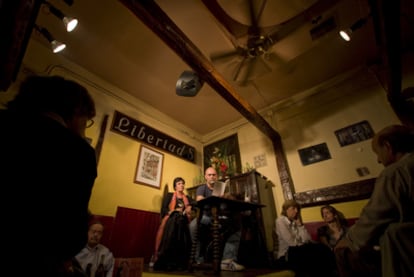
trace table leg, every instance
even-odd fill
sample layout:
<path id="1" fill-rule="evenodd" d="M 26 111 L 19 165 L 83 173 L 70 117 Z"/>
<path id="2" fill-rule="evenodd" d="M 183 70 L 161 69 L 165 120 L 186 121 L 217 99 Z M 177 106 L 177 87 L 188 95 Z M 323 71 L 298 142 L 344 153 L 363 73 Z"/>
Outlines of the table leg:
<path id="1" fill-rule="evenodd" d="M 218 213 L 218 209 L 215 205 L 211 208 L 212 216 L 212 226 L 213 246 L 213 269 L 215 273 L 219 273 L 221 269 L 221 252 L 220 241 L 219 228 Z"/>

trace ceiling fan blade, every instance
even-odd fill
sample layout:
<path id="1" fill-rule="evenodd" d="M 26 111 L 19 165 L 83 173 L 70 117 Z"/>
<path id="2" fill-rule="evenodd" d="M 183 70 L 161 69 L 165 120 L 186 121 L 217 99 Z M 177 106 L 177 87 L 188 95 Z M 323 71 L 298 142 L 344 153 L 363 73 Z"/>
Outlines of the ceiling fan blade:
<path id="1" fill-rule="evenodd" d="M 271 72 L 272 71 L 271 67 L 265 63 L 262 57 L 256 57 L 254 58 L 249 58 L 245 59 L 244 63 L 239 65 L 238 72 L 237 76 L 235 76 L 234 81 L 240 86 L 245 86 L 251 81 L 257 78 L 265 75 Z"/>
<path id="2" fill-rule="evenodd" d="M 241 72 L 243 68 L 248 61 L 248 57 L 246 56 L 244 56 L 244 57 L 241 61 L 237 66 L 233 75 L 233 80 L 236 81 L 238 80 L 236 79 L 238 79 Z"/>
<path id="3" fill-rule="evenodd" d="M 255 62 L 256 64 L 257 60 L 256 58 L 251 58 L 245 63 L 245 67 L 243 73 L 244 74 L 239 74 L 239 80 L 235 79 L 239 86 L 246 86 L 250 80 L 251 79 L 250 77 L 252 74 L 254 70 Z"/>
<path id="4" fill-rule="evenodd" d="M 221 51 L 215 52 L 210 55 L 210 60 L 214 63 L 231 61 L 230 60 L 238 56 L 243 55 L 244 51 L 244 49 L 237 47 L 236 49 L 232 50 Z"/>
<path id="5" fill-rule="evenodd" d="M 291 72 L 296 69 L 295 68 L 295 63 L 290 60 L 290 61 L 287 60 L 283 58 L 278 54 L 274 51 L 270 51 L 272 52 L 266 53 L 263 57 L 263 59 L 267 62 L 266 65 L 270 64 L 273 69 L 281 71 L 287 74 L 287 73 Z"/>

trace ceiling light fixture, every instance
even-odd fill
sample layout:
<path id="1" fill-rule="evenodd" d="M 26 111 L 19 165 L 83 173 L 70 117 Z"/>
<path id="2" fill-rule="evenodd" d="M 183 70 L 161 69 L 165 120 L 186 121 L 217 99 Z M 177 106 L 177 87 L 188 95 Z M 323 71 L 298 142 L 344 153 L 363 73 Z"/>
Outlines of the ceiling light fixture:
<path id="1" fill-rule="evenodd" d="M 354 32 L 364 26 L 371 15 L 370 13 L 369 15 L 363 18 L 358 19 L 355 23 L 352 24 L 350 28 L 340 30 L 339 33 L 342 39 L 346 41 L 350 41 L 352 37 L 353 32 Z"/>
<path id="2" fill-rule="evenodd" d="M 62 20 L 66 28 L 67 32 L 69 32 L 73 31 L 76 27 L 78 23 L 78 20 L 75 18 L 66 16 L 63 12 L 58 9 L 48 2 L 44 0 L 44 4 L 48 7 L 49 11 L 57 17 Z"/>
<path id="3" fill-rule="evenodd" d="M 66 46 L 65 44 L 54 39 L 54 38 L 46 28 L 39 26 L 35 24 L 34 27 L 35 31 L 36 30 L 46 38 L 49 42 L 51 46 L 53 53 L 57 53 L 61 51 L 66 48 Z"/>
<path id="4" fill-rule="evenodd" d="M 196 96 L 199 91 L 203 85 L 204 81 L 200 79 L 198 75 L 195 72 L 186 70 L 179 77 L 179 78 L 176 83 L 176 94 L 180 96 L 191 97 Z"/>

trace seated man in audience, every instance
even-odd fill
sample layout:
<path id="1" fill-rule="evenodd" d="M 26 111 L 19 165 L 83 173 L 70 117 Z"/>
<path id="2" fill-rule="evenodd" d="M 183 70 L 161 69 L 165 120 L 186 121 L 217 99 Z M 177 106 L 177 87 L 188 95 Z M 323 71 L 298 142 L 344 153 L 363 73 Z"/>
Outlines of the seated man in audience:
<path id="1" fill-rule="evenodd" d="M 81 267 L 85 272 L 87 276 L 104 277 L 112 277 L 113 273 L 114 265 L 114 259 L 113 255 L 109 249 L 100 243 L 103 235 L 104 227 L 102 223 L 98 221 L 94 221 L 89 227 L 88 234 L 88 239 L 87 244 L 75 257 Z"/>
<path id="2" fill-rule="evenodd" d="M 222 259 L 221 264 L 221 270 L 234 271 L 241 271 L 245 269 L 244 266 L 237 263 L 237 259 L 241 236 L 241 231 L 237 230 L 230 235 L 227 239 L 224 247 Z M 214 185 L 217 180 L 217 171 L 212 167 L 208 167 L 205 172 L 205 177 L 206 183 L 197 188 L 196 195 L 196 200 L 199 201 L 207 197 L 212 196 L 213 190 Z M 204 230 L 209 230 L 211 223 L 211 216 L 203 211 L 199 211 L 203 213 L 200 223 L 200 227 L 199 236 L 203 237 Z M 192 238 L 193 243 L 195 239 L 195 233 L 197 229 L 197 218 L 194 218 L 190 224 L 190 231 Z M 204 245 L 202 243 L 197 246 L 196 260 L 200 260 L 199 256 L 203 257 L 206 250 Z"/>
<path id="3" fill-rule="evenodd" d="M 346 236 L 337 245 L 335 249 L 339 271 L 341 277 L 352 276 L 372 276 L 397 277 L 414 276 L 414 216 L 413 212 L 414 208 L 414 135 L 413 130 L 401 125 L 392 125 L 383 129 L 376 134 L 372 141 L 372 149 L 376 153 L 378 162 L 386 166 L 376 181 L 373 192 L 369 201 L 362 211 L 358 221 L 349 229 Z"/>

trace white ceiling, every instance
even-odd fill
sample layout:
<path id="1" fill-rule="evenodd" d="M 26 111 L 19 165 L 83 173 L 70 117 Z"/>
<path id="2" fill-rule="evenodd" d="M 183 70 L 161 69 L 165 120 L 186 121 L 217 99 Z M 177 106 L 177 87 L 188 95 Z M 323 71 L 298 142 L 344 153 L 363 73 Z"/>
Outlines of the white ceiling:
<path id="1" fill-rule="evenodd" d="M 227 124 L 242 118 L 241 114 L 227 102 L 206 83 L 195 97 L 184 97 L 176 95 L 175 88 L 177 80 L 182 71 L 192 69 L 156 35 L 127 9 L 119 0 L 76 0 L 72 6 L 67 6 L 62 0 L 50 0 L 51 3 L 69 15 L 76 16 L 81 23 L 73 33 L 66 33 L 55 17 L 50 15 L 46 7 L 41 7 L 36 23 L 45 27 L 58 39 L 67 43 L 67 48 L 59 54 L 152 106 L 192 129 L 199 135 L 205 135 Z M 326 11 L 317 15 L 309 14 L 301 25 L 287 36 L 274 44 L 268 51 L 269 59 L 262 59 L 272 71 L 262 76 L 258 75 L 244 87 L 232 80 L 232 72 L 242 58 L 235 56 L 227 60 L 215 61 L 216 69 L 234 86 L 238 93 L 258 111 L 274 103 L 311 88 L 353 68 L 363 65 L 371 64 L 378 56 L 372 21 L 368 20 L 367 24 L 355 33 L 354 39 L 348 43 L 341 40 L 337 33 L 339 28 L 348 27 L 358 19 L 369 14 L 368 0 L 342 0 Z M 220 52 L 234 50 L 234 43 L 242 45 L 246 42 L 246 37 L 230 39 L 228 33 L 204 5 L 201 0 L 157 0 L 156 2 L 206 57 Z M 278 28 L 280 24 L 300 13 L 313 4 L 317 0 L 269 0 L 266 5 L 259 24 L 261 27 Z M 246 11 L 246 0 L 218 0 L 221 6 L 234 20 L 248 24 L 249 17 Z M 330 16 L 334 16 L 337 28 L 312 41 L 309 31 Z M 47 43 L 44 39 L 34 32 L 31 38 Z M 320 15 L 320 21 L 312 23 Z"/>

